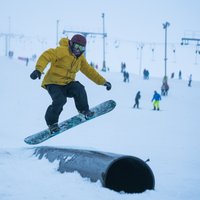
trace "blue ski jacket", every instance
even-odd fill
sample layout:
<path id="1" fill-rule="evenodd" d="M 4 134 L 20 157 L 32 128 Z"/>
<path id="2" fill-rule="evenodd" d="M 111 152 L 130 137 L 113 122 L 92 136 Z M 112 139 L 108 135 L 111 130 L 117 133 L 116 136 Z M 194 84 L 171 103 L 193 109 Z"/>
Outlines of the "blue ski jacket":
<path id="1" fill-rule="evenodd" d="M 160 101 L 161 99 L 161 95 L 159 93 L 155 92 L 153 96 L 152 101 L 155 100 L 156 101 Z"/>

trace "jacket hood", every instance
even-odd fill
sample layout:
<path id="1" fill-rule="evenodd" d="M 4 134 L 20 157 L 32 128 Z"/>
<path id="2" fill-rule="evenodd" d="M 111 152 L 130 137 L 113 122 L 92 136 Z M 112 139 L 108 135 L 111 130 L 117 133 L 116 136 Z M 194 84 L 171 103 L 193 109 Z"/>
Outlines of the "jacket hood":
<path id="1" fill-rule="evenodd" d="M 59 45 L 62 46 L 68 47 L 69 45 L 69 39 L 67 38 L 62 38 L 61 40 L 60 38 Z"/>

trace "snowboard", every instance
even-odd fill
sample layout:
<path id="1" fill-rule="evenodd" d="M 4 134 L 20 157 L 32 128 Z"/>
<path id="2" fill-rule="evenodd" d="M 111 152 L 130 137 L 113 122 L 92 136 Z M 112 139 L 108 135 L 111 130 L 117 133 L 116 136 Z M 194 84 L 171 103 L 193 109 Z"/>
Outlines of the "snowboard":
<path id="1" fill-rule="evenodd" d="M 24 139 L 24 142 L 31 145 L 35 145 L 43 142 L 65 131 L 76 126 L 86 122 L 100 116 L 105 114 L 111 111 L 115 108 L 116 104 L 116 102 L 112 100 L 108 100 L 90 109 L 94 114 L 91 118 L 87 119 L 82 114 L 78 114 L 58 124 L 60 128 L 60 130 L 59 131 L 52 134 L 49 129 L 46 129 L 44 130 L 29 136 Z"/>

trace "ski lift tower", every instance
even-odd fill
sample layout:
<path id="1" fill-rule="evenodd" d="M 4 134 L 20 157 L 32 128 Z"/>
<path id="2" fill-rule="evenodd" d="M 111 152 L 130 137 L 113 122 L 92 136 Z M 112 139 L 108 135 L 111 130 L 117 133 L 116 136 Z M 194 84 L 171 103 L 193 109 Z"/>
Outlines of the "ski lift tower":
<path id="1" fill-rule="evenodd" d="M 0 33 L 0 37 L 4 37 L 5 39 L 5 56 L 8 56 L 8 52 L 10 51 L 10 39 L 13 38 L 17 38 L 15 37 L 21 38 L 25 36 L 23 35 L 16 34 L 10 33 Z"/>
<path id="2" fill-rule="evenodd" d="M 169 22 L 165 22 L 164 24 L 163 22 L 163 29 L 165 29 L 165 56 L 164 60 L 165 64 L 165 70 L 164 77 L 167 78 L 167 29 L 170 25 L 170 23 Z"/>
<path id="3" fill-rule="evenodd" d="M 0 33 L 0 37 L 4 37 L 5 41 L 5 56 L 8 56 L 8 54 L 10 50 L 11 37 L 12 38 L 20 38 L 24 37 L 23 35 L 11 33 L 11 17 L 9 17 L 8 26 L 8 32 L 6 33 Z"/>
<path id="4" fill-rule="evenodd" d="M 91 35 L 92 36 L 96 35 L 99 36 L 97 35 L 103 36 L 103 62 L 102 71 L 106 71 L 107 70 L 106 66 L 105 55 L 105 38 L 107 37 L 107 33 L 105 33 L 104 22 L 104 13 L 102 14 L 103 22 L 103 31 L 102 33 L 98 32 L 87 32 L 72 30 L 74 31 L 67 30 L 63 30 L 63 34 L 70 33 L 76 33 L 84 35 L 87 40 L 87 36 Z M 84 53 L 84 54 L 86 58 L 86 50 Z"/>
<path id="5" fill-rule="evenodd" d="M 195 41 L 196 42 L 196 46 L 200 46 L 200 39 L 196 38 L 182 38 L 181 41 L 182 39 L 181 45 L 189 45 L 189 41 Z"/>
<path id="6" fill-rule="evenodd" d="M 189 45 L 189 43 L 194 42 L 196 43 L 196 48 L 195 55 L 196 53 L 195 60 L 195 64 L 197 64 L 197 59 L 198 53 L 200 56 L 200 49 L 199 51 L 200 43 L 200 39 L 198 38 L 193 38 L 185 37 L 181 39 L 181 45 Z"/>
<path id="7" fill-rule="evenodd" d="M 182 45 L 189 45 L 189 42 L 196 42 L 196 47 L 200 46 L 200 39 L 196 38 L 182 38 L 181 41 L 182 39 L 181 44 Z"/>

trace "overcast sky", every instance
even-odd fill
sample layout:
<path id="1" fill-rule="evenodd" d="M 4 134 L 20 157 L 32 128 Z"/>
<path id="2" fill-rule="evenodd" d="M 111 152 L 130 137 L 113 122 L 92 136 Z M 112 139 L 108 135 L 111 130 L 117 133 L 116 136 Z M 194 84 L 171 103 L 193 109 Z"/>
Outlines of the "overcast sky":
<path id="1" fill-rule="evenodd" d="M 8 17 L 11 17 L 11 30 L 16 33 L 21 33 L 29 35 L 54 36 L 56 29 L 56 20 L 59 19 L 61 27 L 72 28 L 79 30 L 90 31 L 102 31 L 102 24 L 101 13 L 105 12 L 105 19 L 106 31 L 109 33 L 110 37 L 116 37 L 135 40 L 157 41 L 158 39 L 162 42 L 162 23 L 168 20 L 171 24 L 171 39 L 177 42 L 186 30 L 195 31 L 200 31 L 198 25 L 200 2 L 197 0 L 170 0 L 166 1 L 162 0 L 159 1 L 155 0 L 102 0 L 97 1 L 89 0 L 78 0 L 74 1 L 62 0 L 53 1 L 43 0 L 42 1 L 38 0 L 31 1 L 19 0 L 11 1 L 13 0 L 1 0 L 1 10 L 0 14 L 1 26 L 1 32 L 8 31 Z"/>
<path id="2" fill-rule="evenodd" d="M 167 21 L 171 24 L 168 29 L 168 42 L 174 45 L 179 45 L 182 37 L 196 37 L 200 38 L 200 28 L 198 24 L 200 3 L 200 0 L 170 0 L 166 1 L 162 0 L 101 0 L 97 1 L 91 0 L 78 0 L 74 1 L 62 0 L 53 1 L 45 0 L 36 0 L 32 1 L 18 0 L 13 1 L 9 0 L 0 0 L 1 9 L 0 16 L 0 33 L 6 33 L 10 32 L 16 34 L 22 34 L 31 37 L 38 37 L 47 40 L 48 44 L 43 49 L 56 46 L 56 21 L 59 20 L 59 38 L 63 36 L 63 30 L 94 32 L 102 32 L 102 13 L 105 13 L 105 30 L 108 35 L 107 40 L 107 45 L 106 56 L 109 57 L 110 53 L 114 51 L 111 47 L 115 48 L 120 47 L 121 51 L 116 53 L 114 57 L 131 64 L 130 60 L 133 58 L 128 58 L 128 54 L 131 52 L 134 58 L 138 57 L 138 48 L 137 43 L 143 43 L 151 49 L 164 44 L 164 30 L 162 24 Z M 195 42 L 192 48 L 185 53 L 190 54 L 190 59 L 192 64 L 199 62 L 195 56 Z M 92 52 L 102 46 L 95 47 L 88 46 L 88 53 L 89 59 L 93 59 Z M 171 56 L 171 60 L 178 59 L 178 54 L 175 59 L 176 46 L 169 47 L 169 51 L 173 50 L 174 54 Z M 88 38 L 88 42 L 92 43 L 96 42 L 98 44 L 98 36 L 96 39 Z M 164 53 L 162 49 L 157 48 L 162 54 L 158 56 L 163 61 L 163 57 Z M 115 63 L 108 60 L 109 65 L 116 65 L 119 61 Z M 95 56 L 96 59 L 102 59 L 101 52 L 99 56 Z M 0 44 L 4 44 L 3 37 L 1 37 Z M 143 65 L 151 64 L 144 60 Z M 121 53 L 126 51 L 127 58 Z M 153 57 L 151 52 L 148 57 Z M 153 48 L 150 43 L 154 44 Z M 71 37 L 70 33 L 68 36 Z"/>

